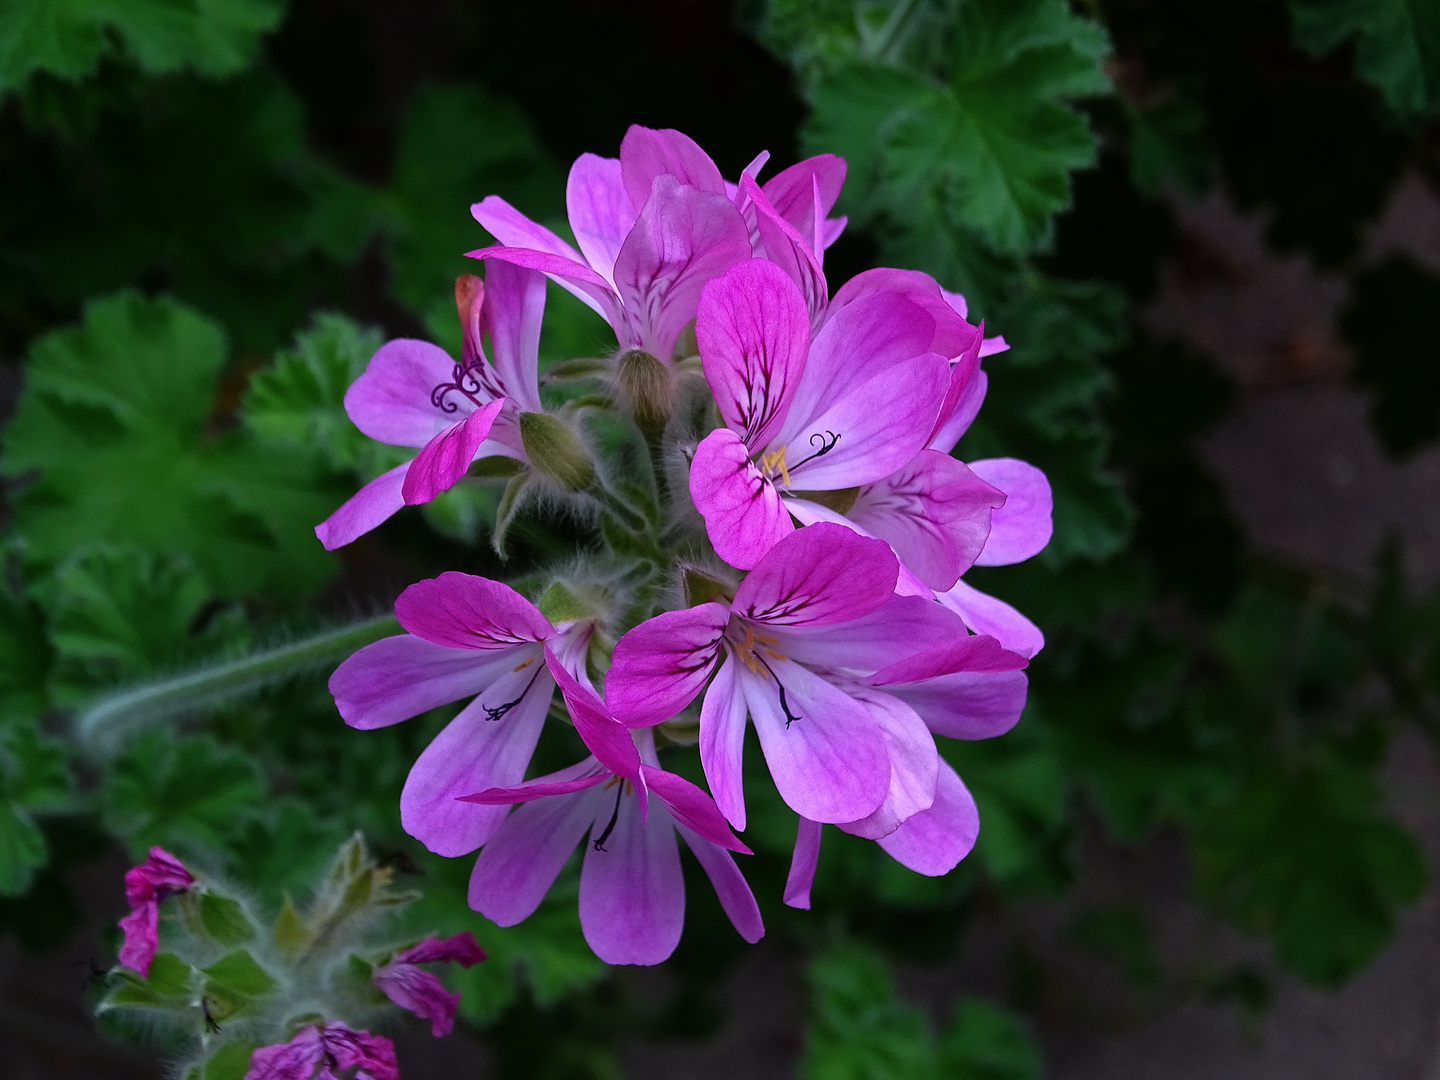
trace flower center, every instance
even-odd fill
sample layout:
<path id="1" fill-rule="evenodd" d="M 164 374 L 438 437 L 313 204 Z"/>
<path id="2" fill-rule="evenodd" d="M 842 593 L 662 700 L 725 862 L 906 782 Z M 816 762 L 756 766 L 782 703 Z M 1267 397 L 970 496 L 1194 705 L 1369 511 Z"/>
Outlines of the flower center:
<path id="1" fill-rule="evenodd" d="M 762 472 L 773 482 L 778 474 L 786 488 L 791 486 L 791 470 L 797 470 L 807 463 L 828 453 L 835 448 L 841 435 L 827 430 L 823 433 L 812 433 L 808 441 L 812 447 L 819 447 L 814 452 L 792 465 L 786 463 L 787 448 L 783 447 L 763 453 L 758 464 Z"/>
<path id="2" fill-rule="evenodd" d="M 454 365 L 451 381 L 437 384 L 431 391 L 432 404 L 446 414 L 454 414 L 458 409 L 458 402 L 449 399 L 450 394 L 458 393 L 478 407 L 488 403 L 476 395 L 488 394 L 491 400 L 505 395 L 502 388 L 495 386 L 484 361 L 477 358 Z"/>
<path id="3" fill-rule="evenodd" d="M 788 657 L 778 651 L 778 640 L 771 636 L 757 633 L 752 625 L 747 623 L 743 625 L 744 633 L 743 639 L 728 633 L 726 639 L 736 657 L 754 674 L 758 674 L 763 670 L 775 682 L 782 711 L 786 718 L 786 727 L 803 718 L 792 713 L 788 704 L 785 687 L 779 677 L 766 659 L 767 654 L 771 660 L 787 661 Z"/>

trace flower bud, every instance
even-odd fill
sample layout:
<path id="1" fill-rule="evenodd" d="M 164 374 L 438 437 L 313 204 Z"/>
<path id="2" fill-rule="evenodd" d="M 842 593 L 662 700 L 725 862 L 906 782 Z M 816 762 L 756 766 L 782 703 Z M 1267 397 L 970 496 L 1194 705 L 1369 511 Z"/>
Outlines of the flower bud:
<path id="1" fill-rule="evenodd" d="M 621 402 L 645 435 L 657 435 L 662 432 L 673 411 L 674 391 L 670 372 L 666 365 L 649 353 L 638 349 L 631 349 L 619 357 L 616 370 Z"/>
<path id="2" fill-rule="evenodd" d="M 519 424 L 523 445 L 531 464 L 538 473 L 558 483 L 571 492 L 580 492 L 592 486 L 596 479 L 594 465 L 582 440 L 558 419 L 545 413 L 520 412 Z"/>

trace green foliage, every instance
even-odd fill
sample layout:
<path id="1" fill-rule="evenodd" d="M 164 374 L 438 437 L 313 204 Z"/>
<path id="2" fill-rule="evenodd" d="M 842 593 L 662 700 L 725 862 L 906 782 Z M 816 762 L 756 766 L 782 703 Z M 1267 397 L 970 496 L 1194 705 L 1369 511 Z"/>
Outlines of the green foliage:
<path id="1" fill-rule="evenodd" d="M 1354 38 L 1356 66 L 1360 74 L 1381 92 L 1390 108 L 1402 117 L 1417 119 L 1440 108 L 1440 9 L 1425 0 L 1290 0 L 1295 36 L 1300 46 L 1318 57 Z"/>
<path id="2" fill-rule="evenodd" d="M 153 959 L 146 977 L 122 968 L 116 970 L 117 983 L 102 1000 L 98 1008 L 102 1012 L 108 1009 L 130 1007 L 176 1011 L 189 1011 L 193 1006 L 192 982 L 195 974 L 193 969 L 173 953 L 160 951 Z"/>
<path id="3" fill-rule="evenodd" d="M 285 12 L 284 0 L 10 0 L 0 11 L 0 95 L 22 84 L 33 72 L 44 71 L 69 80 L 92 74 L 101 59 L 119 45 L 121 53 L 149 75 L 189 69 L 210 76 L 232 75 L 250 64 L 262 35 L 276 27 Z"/>
<path id="4" fill-rule="evenodd" d="M 35 813 L 66 808 L 70 802 L 71 780 L 65 747 L 60 741 L 44 736 L 33 721 L 19 721 L 0 728 L 0 896 L 19 896 L 27 890 L 37 870 L 48 862 L 49 852 L 45 837 L 35 819 Z"/>
<path id="5" fill-rule="evenodd" d="M 46 684 L 54 656 L 45 634 L 40 610 L 30 599 L 15 595 L 7 583 L 0 586 L 0 723 L 11 718 L 34 717 L 43 712 L 47 704 Z"/>

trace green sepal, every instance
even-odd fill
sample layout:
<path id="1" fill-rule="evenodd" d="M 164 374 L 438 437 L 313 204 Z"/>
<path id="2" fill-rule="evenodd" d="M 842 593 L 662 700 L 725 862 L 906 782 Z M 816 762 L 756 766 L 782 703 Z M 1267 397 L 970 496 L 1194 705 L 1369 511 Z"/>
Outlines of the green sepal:
<path id="1" fill-rule="evenodd" d="M 474 460 L 468 469 L 467 475 L 474 478 L 491 479 L 510 478 L 520 473 L 524 467 L 522 462 L 504 455 L 491 455 Z"/>
<path id="2" fill-rule="evenodd" d="M 500 556 L 504 557 L 504 541 L 517 513 L 522 495 L 530 479 L 528 472 L 520 472 L 508 482 L 503 492 L 496 510 L 495 524 L 492 535 L 492 547 Z"/>
<path id="3" fill-rule="evenodd" d="M 258 1047 L 256 1043 L 246 1041 L 228 1043 L 222 1046 L 209 1058 L 203 1062 L 192 1067 L 184 1074 L 185 1080 L 242 1080 L 249 1071 L 251 1056 Z"/>
<path id="4" fill-rule="evenodd" d="M 686 566 L 683 570 L 683 581 L 687 606 L 691 607 L 717 600 L 727 602 L 734 599 L 735 585 L 712 576 L 693 566 Z"/>
<path id="5" fill-rule="evenodd" d="M 609 364 L 606 360 L 594 358 L 577 358 L 554 364 L 543 373 L 542 383 L 577 381 L 602 375 L 608 370 Z"/>
<path id="6" fill-rule="evenodd" d="M 203 932 L 221 945 L 237 945 L 251 940 L 255 935 L 255 928 L 237 900 L 207 892 L 199 897 L 199 917 Z"/>
<path id="7" fill-rule="evenodd" d="M 154 956 L 147 978 L 123 968 L 115 969 L 114 974 L 118 982 L 99 1004 L 97 1012 L 122 1007 L 132 1007 L 177 1010 L 190 1009 L 193 1004 L 192 979 L 193 969 L 171 953 L 163 952 Z"/>
<path id="8" fill-rule="evenodd" d="M 202 970 L 208 979 L 207 991 L 212 987 L 218 987 L 243 998 L 257 998 L 266 996 L 275 990 L 278 982 L 245 950 L 236 950 Z"/>
<path id="9" fill-rule="evenodd" d="M 519 414 L 519 424 L 522 441 L 527 455 L 536 471 L 549 478 L 569 491 L 578 493 L 591 487 L 596 482 L 596 473 L 590 454 L 583 441 L 560 420 L 546 413 L 524 411 Z"/>
<path id="10" fill-rule="evenodd" d="M 556 581 L 549 586 L 541 598 L 537 606 L 550 622 L 556 624 L 592 616 L 596 614 L 592 606 L 586 603 L 562 582 Z"/>
<path id="11" fill-rule="evenodd" d="M 283 954 L 292 955 L 302 950 L 308 942 L 309 934 L 304 922 L 295 908 L 291 897 L 287 894 L 273 930 L 273 939 L 276 946 Z"/>
<path id="12" fill-rule="evenodd" d="M 341 978 L 349 992 L 368 1004 L 385 1005 L 389 1000 L 384 993 L 374 982 L 375 966 L 358 955 L 351 954 L 341 974 Z"/>

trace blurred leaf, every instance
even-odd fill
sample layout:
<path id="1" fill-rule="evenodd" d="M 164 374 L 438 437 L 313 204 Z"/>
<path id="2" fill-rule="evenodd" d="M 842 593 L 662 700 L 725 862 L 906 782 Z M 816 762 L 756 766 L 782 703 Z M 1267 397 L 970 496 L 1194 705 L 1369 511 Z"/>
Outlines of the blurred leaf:
<path id="1" fill-rule="evenodd" d="M 1322 56 L 1354 36 L 1356 64 L 1359 73 L 1381 92 L 1390 108 L 1402 117 L 1417 118 L 1440 107 L 1440 8 L 1426 0 L 1289 0 L 1297 44 L 1313 55 Z"/>
<path id="2" fill-rule="evenodd" d="M 258 964 L 248 951 L 240 950 L 229 954 L 202 970 L 210 982 L 234 995 L 252 998 L 265 996 L 276 989 L 277 982 L 265 969 Z"/>
<path id="3" fill-rule="evenodd" d="M 46 686 L 53 659 L 53 652 L 48 641 L 39 609 L 27 598 L 14 595 L 8 585 L 0 585 L 0 724 L 12 719 L 34 717 L 44 712 L 48 701 Z"/>
<path id="4" fill-rule="evenodd" d="M 189 1010 L 194 1006 L 191 984 L 193 969 L 172 953 L 159 951 L 153 958 L 147 978 L 123 968 L 116 968 L 114 974 L 119 982 L 98 1005 L 98 1011 L 127 1006 L 176 1010 Z"/>
<path id="5" fill-rule="evenodd" d="M 210 892 L 205 892 L 200 897 L 198 905 L 201 926 L 206 934 L 222 945 L 234 945 L 243 943 L 255 937 L 255 930 L 238 901 Z"/>
<path id="6" fill-rule="evenodd" d="M 1042 1056 L 1033 1036 L 1019 1017 L 982 999 L 971 997 L 959 1002 L 949 1026 L 942 1035 L 939 1044 L 939 1075 L 949 1080 L 1040 1080 L 1044 1072 Z"/>
<path id="7" fill-rule="evenodd" d="M 34 721 L 24 720 L 0 729 L 0 896 L 15 897 L 25 893 L 34 879 L 35 873 L 49 861 L 49 848 L 43 833 L 34 819 L 33 812 L 64 808 L 69 801 L 72 783 L 64 743 L 43 736 Z"/>
<path id="8" fill-rule="evenodd" d="M 881 957 L 857 945 L 846 945 L 826 952 L 811 962 L 808 973 L 813 998 L 800 1074 L 806 1080 L 922 1080 L 943 1075 L 937 1072 L 934 1038 L 923 1012 L 896 1000 L 892 979 Z"/>
<path id="9" fill-rule="evenodd" d="M 1161 194 L 1165 184 L 1173 183 L 1180 193 L 1191 199 L 1198 198 L 1208 188 L 1213 166 L 1214 151 L 1209 141 L 1206 114 L 1198 103 L 1175 97 L 1148 108 L 1127 107 L 1126 111 L 1130 124 L 1129 154 L 1131 177 L 1136 188 L 1145 195 L 1156 196 Z"/>
<path id="10" fill-rule="evenodd" d="M 1068 927 L 1067 936 L 1072 940 L 1098 954 L 1117 962 L 1133 986 L 1152 987 L 1160 981 L 1161 973 L 1148 923 L 1138 909 L 1131 906 L 1091 907 L 1081 913 Z"/>
<path id="11" fill-rule="evenodd" d="M 0 896 L 11 897 L 23 895 L 28 889 L 36 873 L 48 860 L 48 848 L 43 834 L 33 820 L 13 803 L 7 801 L 0 804 Z"/>

